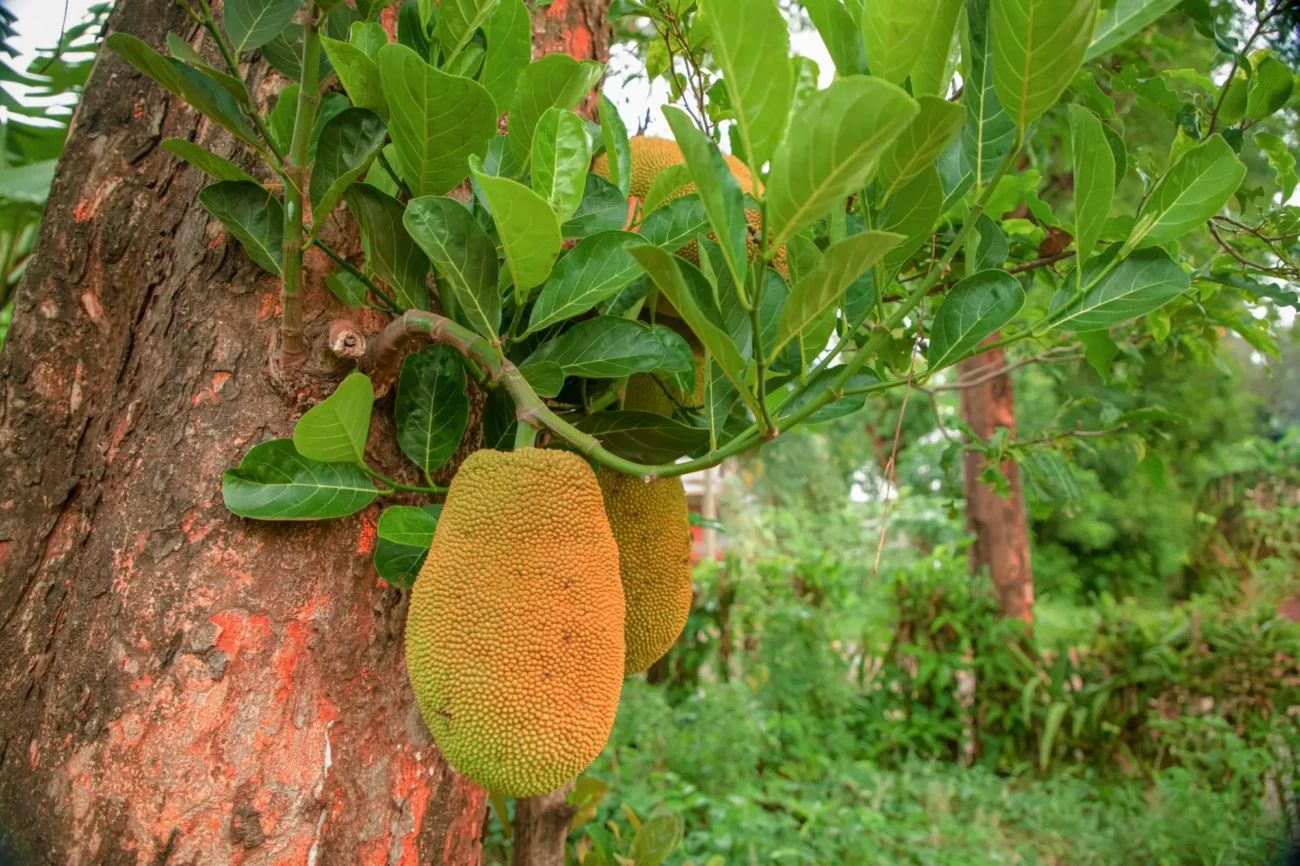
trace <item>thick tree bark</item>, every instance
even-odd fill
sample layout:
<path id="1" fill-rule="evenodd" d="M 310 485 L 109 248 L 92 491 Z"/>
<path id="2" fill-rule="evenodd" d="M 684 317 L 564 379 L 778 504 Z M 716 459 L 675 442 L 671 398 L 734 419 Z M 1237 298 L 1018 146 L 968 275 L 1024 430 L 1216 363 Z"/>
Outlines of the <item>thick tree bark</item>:
<path id="1" fill-rule="evenodd" d="M 253 168 L 241 146 L 107 51 L 98 59 L 54 183 L 38 248 L 18 294 L 13 324 L 0 364 L 0 860 L 57 864 L 474 864 L 480 862 L 487 795 L 443 763 L 419 716 L 404 671 L 402 641 L 407 595 L 379 581 L 371 566 L 378 506 L 358 518 L 315 524 L 265 524 L 235 518 L 222 506 L 220 474 L 262 439 L 289 435 L 300 412 L 329 393 L 344 373 L 322 347 L 325 325 L 339 314 L 322 282 L 330 264 L 312 251 L 305 281 L 306 332 L 314 357 L 291 375 L 275 369 L 272 347 L 278 316 L 278 288 L 196 204 L 206 178 L 157 146 L 164 136 L 194 139 Z M 189 35 L 195 28 L 172 0 L 133 0 L 117 4 L 109 29 L 133 33 L 160 49 L 169 30 Z M 376 412 L 368 458 L 384 475 L 403 474 L 388 413 Z M 591 3 L 559 0 L 538 16 L 543 32 L 553 17 L 589 14 Z M 357 244 L 337 215 L 328 239 L 354 252 Z M 475 424 L 462 451 L 482 444 Z M 605 49 L 603 38 L 587 37 L 588 52 Z M 283 81 L 254 89 L 273 94 Z M 584 25 L 602 33 L 602 17 Z"/>
<path id="2" fill-rule="evenodd" d="M 1017 464 L 1013 461 L 1002 464 L 1001 469 L 1010 482 L 1010 495 L 1004 498 L 991 486 L 980 480 L 985 458 L 978 451 L 966 450 L 963 457 L 963 474 L 968 530 L 976 538 L 970 552 L 971 568 L 976 571 L 987 568 L 1005 616 L 1033 622 L 1033 587 L 1027 522 L 1022 488 Z M 1014 394 L 1010 375 L 1003 373 L 960 391 L 961 415 L 977 436 L 986 441 L 1001 427 L 1008 428 L 1014 438 L 1016 426 Z M 958 365 L 959 381 L 972 381 L 980 378 L 990 370 L 1005 366 L 1004 352 L 995 348 L 962 362 Z M 988 342 L 996 341 L 1000 336 L 995 333 Z"/>

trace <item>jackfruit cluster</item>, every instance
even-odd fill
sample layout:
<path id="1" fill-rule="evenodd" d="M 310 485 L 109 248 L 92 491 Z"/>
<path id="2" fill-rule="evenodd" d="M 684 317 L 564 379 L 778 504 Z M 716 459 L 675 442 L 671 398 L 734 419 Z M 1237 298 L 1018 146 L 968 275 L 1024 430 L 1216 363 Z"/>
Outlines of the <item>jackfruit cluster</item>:
<path id="1" fill-rule="evenodd" d="M 557 450 L 523 449 L 514 452 L 480 451 L 470 455 L 452 481 L 428 556 L 412 591 L 406 631 L 407 670 L 422 715 L 444 757 L 457 770 L 488 790 L 516 797 L 532 797 L 551 791 L 579 775 L 602 750 L 614 722 L 625 666 L 625 608 L 619 554 L 597 478 L 585 461 L 573 454 Z"/>

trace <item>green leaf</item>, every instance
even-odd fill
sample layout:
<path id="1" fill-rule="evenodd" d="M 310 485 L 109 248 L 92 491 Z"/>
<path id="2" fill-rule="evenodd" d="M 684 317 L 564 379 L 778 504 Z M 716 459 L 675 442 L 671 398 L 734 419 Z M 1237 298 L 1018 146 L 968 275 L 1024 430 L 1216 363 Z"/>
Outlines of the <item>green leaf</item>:
<path id="1" fill-rule="evenodd" d="M 476 82 L 435 69 L 404 45 L 390 44 L 380 50 L 379 66 L 384 92 L 390 108 L 390 131 L 398 159 L 397 168 L 415 196 L 444 194 L 459 185 L 469 173 L 468 160 L 471 156 L 484 157 L 490 140 L 497 134 L 496 105 L 487 91 Z"/>
<path id="2" fill-rule="evenodd" d="M 882 215 L 881 228 L 899 235 L 903 238 L 884 258 L 885 268 L 891 271 L 899 269 L 930 239 L 936 222 L 941 215 L 944 201 L 942 185 L 936 169 L 929 167 L 910 181 L 898 191 Z"/>
<path id="3" fill-rule="evenodd" d="M 303 25 L 299 23 L 290 23 L 282 32 L 261 48 L 262 55 L 272 67 L 279 71 L 292 81 L 298 82 L 302 79 L 301 56 L 303 51 L 304 35 Z M 323 79 L 331 69 L 328 57 L 322 54 L 318 71 L 318 79 Z"/>
<path id="4" fill-rule="evenodd" d="M 480 163 L 472 162 L 473 177 L 483 190 L 497 228 L 518 299 L 522 302 L 530 290 L 542 283 L 550 273 L 559 254 L 562 242 L 559 221 L 548 203 L 531 190 L 514 180 L 492 177 L 482 173 Z"/>
<path id="5" fill-rule="evenodd" d="M 901 235 L 877 231 L 867 231 L 847 238 L 828 247 L 821 259 L 806 277 L 799 280 L 792 289 L 778 323 L 775 343 L 768 351 L 769 357 L 774 358 L 785 345 L 800 334 L 806 326 L 839 301 L 847 287 L 880 259 L 903 239 Z"/>
<path id="6" fill-rule="evenodd" d="M 573 109 L 604 74 L 604 65 L 594 61 L 578 61 L 566 54 L 552 52 L 532 62 L 520 73 L 509 113 L 509 135 L 511 150 L 521 165 L 530 157 L 534 130 L 548 108 Z"/>
<path id="7" fill-rule="evenodd" d="M 374 559 L 376 570 L 382 579 L 399 588 L 409 589 L 414 585 L 432 543 L 442 505 L 429 505 L 424 507 L 394 506 L 385 509 L 380 516 L 376 531 L 377 538 Z"/>
<path id="8" fill-rule="evenodd" d="M 219 181 L 244 181 L 258 184 L 257 180 L 230 161 L 190 141 L 178 138 L 167 138 L 160 144 L 163 148 L 205 172 Z M 6 194 L 10 198 L 14 197 Z"/>
<path id="9" fill-rule="evenodd" d="M 397 441 L 404 454 L 428 473 L 436 471 L 456 452 L 466 429 L 469 415 L 469 402 L 466 390 L 466 374 L 460 355 L 454 348 L 440 345 L 429 345 L 403 359 L 394 408 Z"/>
<path id="10" fill-rule="evenodd" d="M 7 204 L 19 203 L 41 206 L 47 201 L 49 192 L 57 166 L 57 160 L 51 159 L 0 169 L 0 202 Z M 10 208 L 8 213 L 13 214 L 14 209 Z"/>
<path id="11" fill-rule="evenodd" d="M 351 308 L 365 308 L 368 294 L 368 287 L 360 280 L 347 270 L 340 268 L 327 276 L 325 283 L 328 290 L 344 305 Z"/>
<path id="12" fill-rule="evenodd" d="M 1090 42 L 1096 20 L 1097 0 L 991 0 L 989 6 L 993 81 L 999 100 L 1021 132 L 1056 103 L 1079 69 Z"/>
<path id="13" fill-rule="evenodd" d="M 329 397 L 309 410 L 298 420 L 293 433 L 293 443 L 299 454 L 310 459 L 328 463 L 354 463 L 363 466 L 374 396 L 373 387 L 368 376 L 354 371 L 346 377 Z"/>
<path id="14" fill-rule="evenodd" d="M 705 0 L 700 6 L 712 29 L 714 58 L 722 72 L 736 117 L 736 126 L 748 164 L 756 169 L 767 162 L 784 136 L 789 117 L 794 82 L 791 64 L 789 28 L 776 0 Z"/>
<path id="15" fill-rule="evenodd" d="M 1161 248 L 1150 248 L 1137 251 L 1123 260 L 1086 294 L 1082 301 L 1054 324 L 1079 332 L 1105 329 L 1156 310 L 1190 288 L 1190 278 L 1186 271 Z"/>
<path id="16" fill-rule="evenodd" d="M 582 321 L 557 338 L 541 345 L 525 363 L 532 364 L 547 361 L 560 365 L 566 375 L 588 378 L 619 378 L 641 372 L 651 372 L 659 366 L 663 358 L 663 345 L 650 327 L 640 322 L 613 316 L 602 316 Z"/>
<path id="17" fill-rule="evenodd" d="M 964 124 L 967 112 L 964 106 L 933 96 L 922 96 L 917 101 L 919 110 L 915 118 L 906 129 L 881 155 L 876 180 L 882 192 L 882 201 L 889 198 L 914 177 L 933 164 Z"/>
<path id="18" fill-rule="evenodd" d="M 979 191 L 989 182 L 1016 140 L 1016 124 L 1003 107 L 994 86 L 992 40 L 990 35 L 989 0 L 970 0 L 966 6 L 968 21 L 970 55 L 966 62 L 966 81 L 961 95 L 968 111 L 962 139 L 963 168 L 970 172 L 974 188 Z"/>
<path id="19" fill-rule="evenodd" d="M 790 417 L 823 394 L 843 371 L 843 367 L 838 365 L 823 369 L 809 381 L 806 389 L 781 405 L 779 415 L 781 419 Z M 804 424 L 816 424 L 851 415 L 865 408 L 868 394 L 842 396 L 816 410 L 804 419 Z M 851 376 L 844 387 L 846 391 L 872 386 L 880 383 L 879 377 L 868 368 L 863 368 Z"/>
<path id="20" fill-rule="evenodd" d="M 960 281 L 946 296 L 937 311 L 931 328 L 927 359 L 931 373 L 956 363 L 971 353 L 987 338 L 1009 322 L 1023 308 L 1027 296 L 1016 278 L 1002 270 L 984 270 Z"/>
<path id="21" fill-rule="evenodd" d="M 718 242 L 728 269 L 738 284 L 743 281 L 748 262 L 746 240 L 748 228 L 744 210 L 744 196 L 739 184 L 715 143 L 696 127 L 685 112 L 673 106 L 663 106 L 663 112 L 689 167 L 699 196 Z"/>
<path id="22" fill-rule="evenodd" d="M 803 5 L 824 43 L 840 77 L 867 73 L 865 52 L 861 33 L 857 24 L 840 0 L 803 0 Z"/>
<path id="23" fill-rule="evenodd" d="M 379 53 L 383 46 L 389 44 L 388 34 L 383 25 L 377 22 L 354 22 L 349 29 L 349 43 L 362 51 L 373 63 L 377 64 Z"/>
<path id="24" fill-rule="evenodd" d="M 282 32 L 302 5 L 302 0 L 225 0 L 223 14 L 223 26 L 236 54 L 245 51 L 251 51 L 264 45 Z"/>
<path id="25" fill-rule="evenodd" d="M 556 323 L 582 314 L 620 291 L 642 273 L 640 265 L 624 247 L 641 239 L 636 234 L 619 230 L 598 232 L 586 238 L 561 258 L 544 285 L 532 309 L 528 331 L 535 332 Z"/>
<path id="26" fill-rule="evenodd" d="M 651 182 L 641 206 L 643 220 L 657 209 L 665 202 L 693 183 L 690 166 L 683 162 L 670 165 L 659 171 Z"/>
<path id="27" fill-rule="evenodd" d="M 1295 84 L 1292 69 L 1271 55 L 1265 55 L 1257 63 L 1250 81 L 1247 98 L 1246 115 L 1255 120 L 1261 120 L 1274 114 L 1286 105 L 1292 94 Z"/>
<path id="28" fill-rule="evenodd" d="M 605 151 L 609 156 L 610 181 L 625 197 L 629 195 L 631 179 L 631 153 L 627 130 L 615 107 L 602 92 L 599 100 L 598 109 L 600 123 Z"/>
<path id="29" fill-rule="evenodd" d="M 481 83 L 493 98 L 498 116 L 508 110 L 521 73 L 530 64 L 532 53 L 531 18 L 525 0 L 499 0 L 488 17 L 484 27 L 487 49 Z"/>
<path id="30" fill-rule="evenodd" d="M 315 228 L 322 226 L 342 197 L 346 189 L 368 170 L 386 141 L 387 128 L 377 114 L 367 108 L 348 108 L 328 121 L 321 134 L 315 163 L 312 172 L 309 190 Z"/>
<path id="31" fill-rule="evenodd" d="M 969 237 L 966 247 L 967 261 L 966 275 L 970 276 L 982 270 L 1003 268 L 1009 254 L 1008 240 L 1000 225 L 982 213 L 976 224 L 975 233 Z"/>
<path id="32" fill-rule="evenodd" d="M 1120 352 L 1119 348 L 1111 338 L 1106 330 L 1100 330 L 1082 333 L 1077 336 L 1084 346 L 1086 362 L 1093 368 L 1104 381 L 1109 382 L 1111 365 Z"/>
<path id="33" fill-rule="evenodd" d="M 962 0 L 936 0 L 933 20 L 928 28 L 914 67 L 911 72 L 912 93 L 919 98 L 923 96 L 947 96 L 955 68 L 953 58 L 961 43 L 957 37 L 957 24 L 963 4 Z"/>
<path id="34" fill-rule="evenodd" d="M 1182 0 L 1117 0 L 1113 6 L 1106 10 L 1092 35 L 1092 39 L 1085 56 L 1087 61 L 1114 50 L 1135 35 L 1178 6 Z"/>
<path id="35" fill-rule="evenodd" d="M 1266 155 L 1270 165 L 1274 170 L 1277 182 L 1282 194 L 1282 202 L 1288 201 L 1300 180 L 1296 170 L 1296 158 L 1288 149 L 1285 142 L 1280 136 L 1266 132 L 1260 131 L 1255 133 L 1254 141 Z"/>
<path id="36" fill-rule="evenodd" d="M 1115 186 L 1115 161 L 1100 121 L 1086 108 L 1071 103 L 1068 107 L 1073 165 L 1075 212 L 1075 239 L 1078 262 L 1086 261 L 1102 236 L 1103 228 L 1108 218 Z M 1080 276 L 1083 269 L 1077 269 Z"/>
<path id="37" fill-rule="evenodd" d="M 708 314 L 697 298 L 712 294 L 712 288 L 697 269 L 656 245 L 629 245 L 628 250 L 640 263 L 659 289 L 686 322 L 719 368 L 735 387 L 750 400 L 744 380 L 745 362 L 732 338 L 715 318 Z"/>
<path id="38" fill-rule="evenodd" d="M 565 239 L 585 237 L 601 231 L 623 228 L 628 222 L 629 205 L 627 197 L 605 179 L 589 172 L 586 176 L 583 198 L 576 211 L 562 226 L 562 234 Z"/>
<path id="39" fill-rule="evenodd" d="M 438 6 L 438 17 L 436 34 L 444 49 L 444 57 L 450 60 L 459 55 L 475 34 L 477 30 L 487 22 L 498 0 L 441 0 Z"/>
<path id="40" fill-rule="evenodd" d="M 244 457 L 237 468 L 226 470 L 222 477 L 222 494 L 225 505 L 234 514 L 248 518 L 266 520 L 316 520 L 348 516 L 368 506 L 379 493 L 360 468 L 352 464 L 333 464 L 316 461 L 300 455 L 291 439 L 277 439 L 255 445 Z"/>
<path id="41" fill-rule="evenodd" d="M 495 244 L 467 207 L 456 200 L 442 197 L 420 197 L 412 200 L 407 207 L 404 219 L 406 230 L 434 264 L 444 283 L 451 286 L 457 304 L 474 330 L 490 340 L 496 340 L 500 325 L 501 307 L 498 260 Z"/>
<path id="42" fill-rule="evenodd" d="M 518 367 L 520 371 L 533 389 L 541 397 L 555 397 L 563 387 L 565 379 L 564 369 L 557 363 L 547 360 L 536 360 L 529 358 Z"/>
<path id="43" fill-rule="evenodd" d="M 675 813 L 656 815 L 645 822 L 638 830 L 629 849 L 629 859 L 638 866 L 660 866 L 676 848 L 683 838 L 684 823 L 681 817 Z"/>
<path id="44" fill-rule="evenodd" d="M 325 52 L 354 107 L 371 109 L 383 119 L 388 117 L 387 103 L 385 99 L 378 65 L 365 51 L 356 45 L 322 36 L 321 41 Z"/>
<path id="45" fill-rule="evenodd" d="M 259 139 L 243 120 L 234 97 L 213 79 L 177 60 L 163 56 L 137 37 L 124 33 L 112 33 L 105 39 L 105 46 L 119 54 L 138 70 L 246 143 L 256 148 L 260 146 Z"/>
<path id="46" fill-rule="evenodd" d="M 550 204 L 562 223 L 566 221 L 581 201 L 591 160 L 591 146 L 585 121 L 572 111 L 553 108 L 547 110 L 539 121 L 533 138 L 531 168 L 531 182 L 533 190 Z"/>
<path id="47" fill-rule="evenodd" d="M 674 252 L 697 238 L 708 229 L 708 216 L 698 195 L 691 194 L 673 200 L 649 214 L 638 228 L 638 234 L 649 242 L 670 252 Z"/>
<path id="48" fill-rule="evenodd" d="M 1216 133 L 1201 144 L 1186 151 L 1158 182 L 1140 208 L 1133 232 L 1126 244 L 1127 248 L 1156 246 L 1175 240 L 1201 225 L 1217 213 L 1235 193 L 1246 174 L 1246 169 L 1222 136 Z"/>
<path id="49" fill-rule="evenodd" d="M 1048 710 L 1039 747 L 1039 768 L 1045 770 L 1050 762 L 1053 745 L 1066 711 L 1069 707 L 1068 703 L 1061 701 L 1052 703 Z"/>
<path id="50" fill-rule="evenodd" d="M 900 88 L 878 78 L 854 76 L 837 80 L 811 103 L 805 120 L 795 124 L 773 158 L 766 196 L 773 235 L 772 248 L 783 246 L 791 234 L 811 224 L 852 193 L 859 191 L 873 175 L 878 158 L 919 112 L 917 103 Z"/>
<path id="51" fill-rule="evenodd" d="M 936 16 L 936 0 L 895 0 L 895 2 L 868 2 L 864 4 L 860 22 L 871 73 L 893 84 L 902 85 L 920 56 L 916 46 L 924 41 Z"/>
<path id="52" fill-rule="evenodd" d="M 622 458 L 650 465 L 672 462 L 699 449 L 709 442 L 708 429 L 688 425 L 668 417 L 649 412 L 633 411 L 601 411 L 581 418 L 574 426 L 597 438 L 606 449 Z"/>
<path id="53" fill-rule="evenodd" d="M 431 59 L 432 47 L 423 8 L 424 3 L 403 0 L 398 13 L 398 42 L 410 48 L 422 59 Z"/>
<path id="54" fill-rule="evenodd" d="M 786 245 L 790 284 L 796 284 L 814 270 L 823 258 L 823 254 L 813 241 L 801 234 L 791 236 L 790 242 Z"/>
<path id="55" fill-rule="evenodd" d="M 397 199 L 368 184 L 353 184 L 343 195 L 360 227 L 368 268 L 388 284 L 400 305 L 406 309 L 429 310 L 429 300 L 427 278 L 430 262 L 412 239 L 403 224 L 404 208 Z"/>
<path id="56" fill-rule="evenodd" d="M 174 33 L 169 33 L 167 37 L 168 48 L 173 57 L 189 65 L 215 81 L 224 89 L 241 105 L 250 106 L 252 101 L 246 85 L 241 79 L 214 68 L 187 42 Z"/>
<path id="57" fill-rule="evenodd" d="M 249 255 L 259 266 L 273 274 L 280 274 L 282 266 L 283 206 L 277 198 L 255 181 L 219 181 L 204 188 L 199 193 L 200 204 L 236 237 Z"/>

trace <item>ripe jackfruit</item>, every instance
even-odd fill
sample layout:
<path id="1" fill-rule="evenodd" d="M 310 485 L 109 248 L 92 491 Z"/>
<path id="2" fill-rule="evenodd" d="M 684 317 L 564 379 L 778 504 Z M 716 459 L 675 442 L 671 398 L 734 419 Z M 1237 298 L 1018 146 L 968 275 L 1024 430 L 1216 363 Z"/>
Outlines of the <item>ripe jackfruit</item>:
<path id="1" fill-rule="evenodd" d="M 647 482 L 603 467 L 598 476 L 610 525 L 619 548 L 621 574 L 626 604 L 626 653 L 625 672 L 629 675 L 645 670 L 666 653 L 680 635 L 687 620 L 692 600 L 691 557 L 692 544 L 685 493 L 680 477 L 666 478 Z"/>
<path id="2" fill-rule="evenodd" d="M 547 793 L 579 775 L 602 750 L 614 721 L 623 677 L 625 606 L 619 571 L 619 555 L 596 477 L 584 460 L 564 451 L 522 449 L 514 452 L 480 451 L 469 456 L 452 482 L 429 553 L 412 592 L 406 630 L 406 666 L 421 713 L 445 759 L 458 771 L 489 790 L 518 798 Z"/>

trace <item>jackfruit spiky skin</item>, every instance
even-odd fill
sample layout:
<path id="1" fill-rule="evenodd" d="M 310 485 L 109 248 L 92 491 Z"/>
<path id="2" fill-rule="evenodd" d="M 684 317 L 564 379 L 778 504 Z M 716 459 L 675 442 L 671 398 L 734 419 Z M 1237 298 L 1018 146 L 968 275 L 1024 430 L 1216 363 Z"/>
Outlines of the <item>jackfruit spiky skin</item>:
<path id="1" fill-rule="evenodd" d="M 602 467 L 598 476 L 610 525 L 619 548 L 621 573 L 627 611 L 625 636 L 626 650 L 625 672 L 628 676 L 645 670 L 666 653 L 681 634 L 689 613 L 692 598 L 691 559 L 692 543 L 685 492 L 680 478 L 672 477 L 649 482 Z"/>
<path id="2" fill-rule="evenodd" d="M 637 136 L 629 139 L 631 162 L 630 195 L 640 199 L 645 198 L 655 177 L 664 169 L 672 165 L 684 163 L 685 159 L 676 142 L 670 139 L 646 136 Z M 748 166 L 741 160 L 729 154 L 722 154 L 744 193 L 753 194 L 752 178 Z M 610 176 L 608 153 L 602 153 L 593 160 L 592 172 L 608 180 Z M 693 182 L 670 194 L 669 200 L 697 192 Z"/>
<path id="3" fill-rule="evenodd" d="M 695 383 L 692 393 L 683 392 L 666 374 L 637 373 L 630 377 L 625 394 L 623 408 L 632 411 L 643 411 L 671 417 L 678 406 L 689 409 L 703 408 L 705 393 L 705 369 L 703 348 L 694 340 L 693 335 L 687 338 L 692 344 L 694 357 Z"/>
<path id="4" fill-rule="evenodd" d="M 406 630 L 406 666 L 421 713 L 445 759 L 458 771 L 489 790 L 518 798 L 547 793 L 578 776 L 602 750 L 614 722 L 623 677 L 625 606 L 619 571 L 619 555 L 596 477 L 585 461 L 573 454 L 557 450 L 523 449 L 514 452 L 478 451 L 470 456 L 452 481 L 427 559 L 413 588 Z"/>

